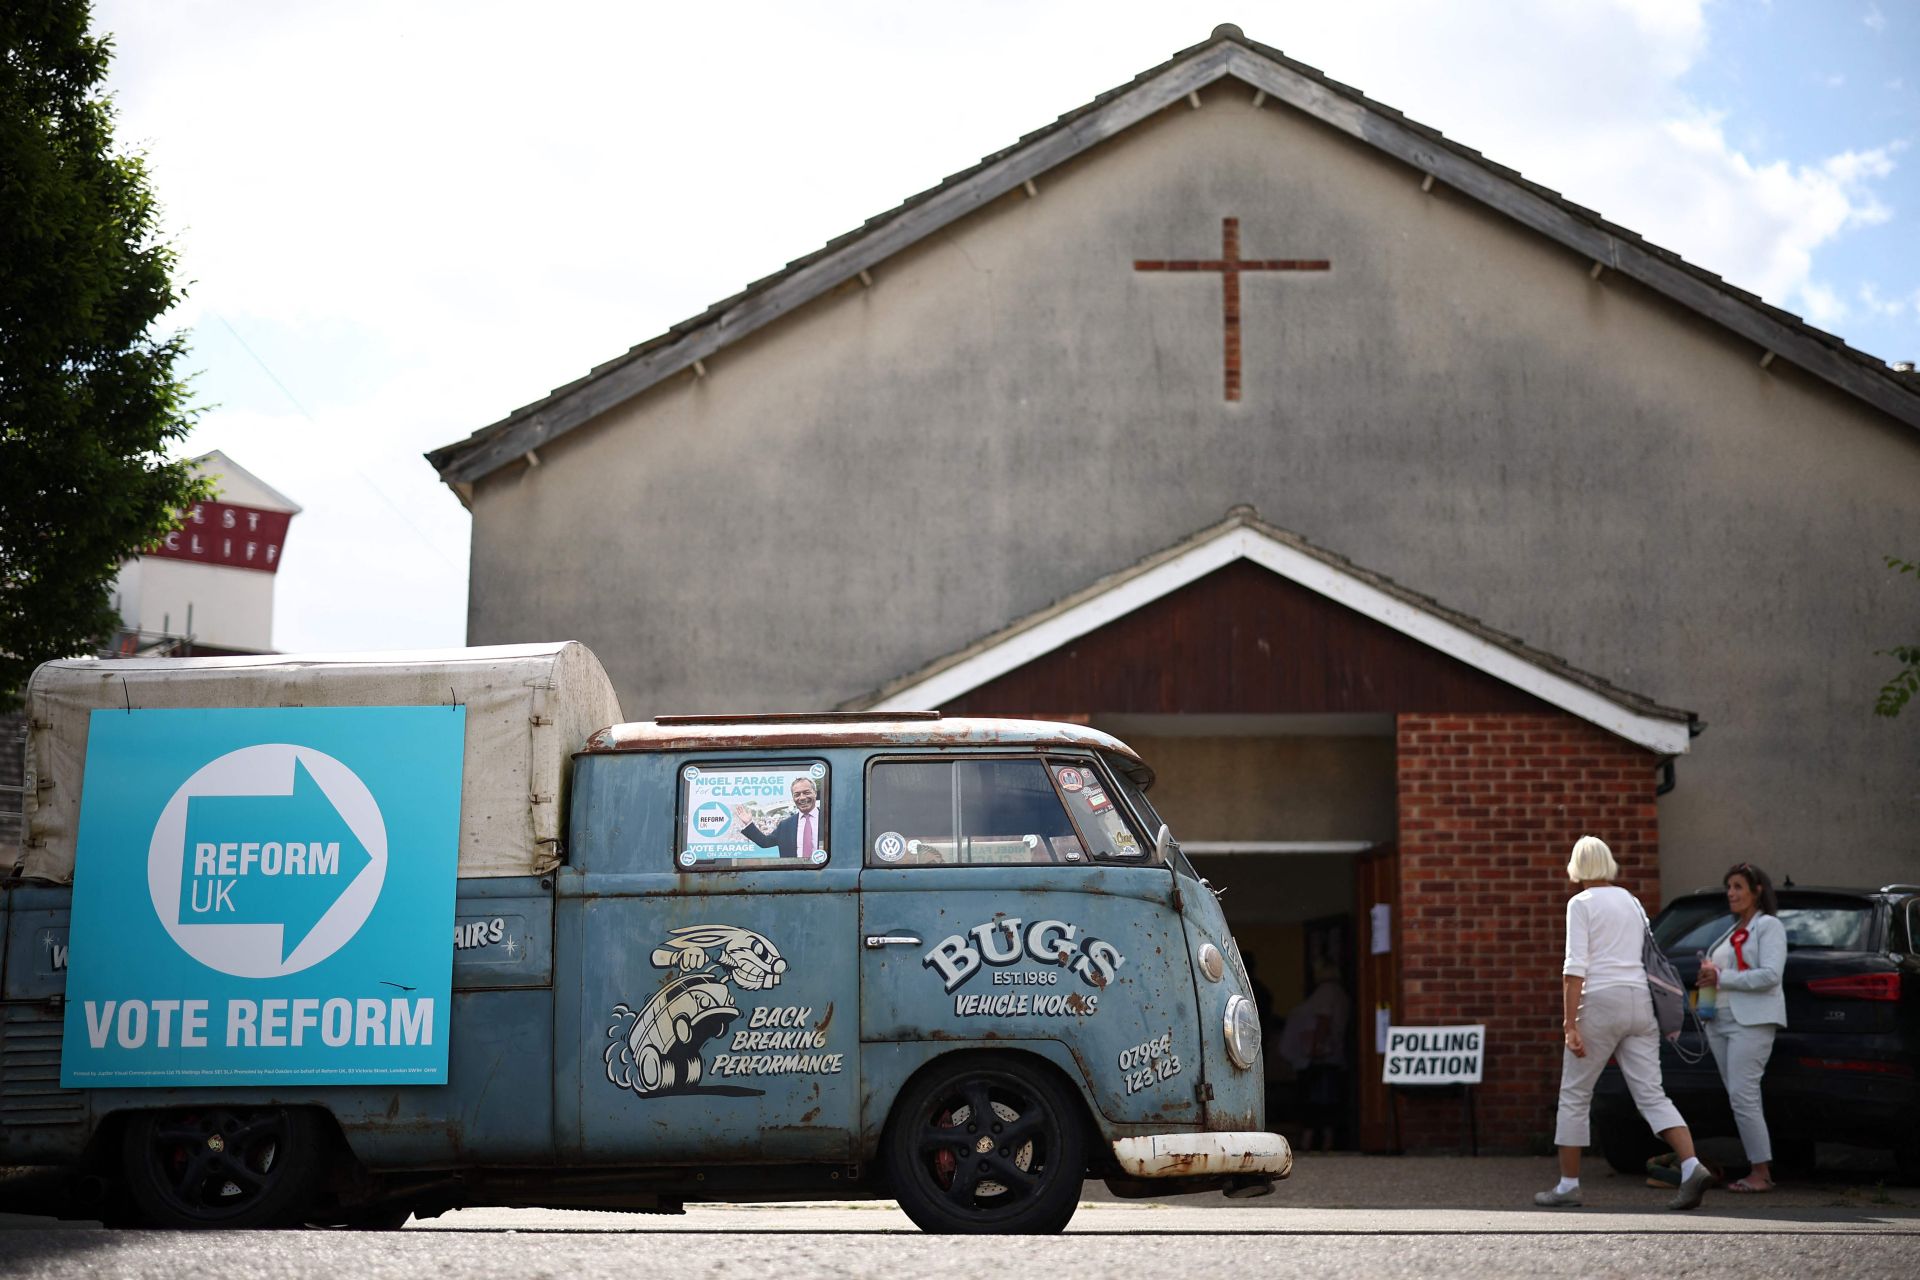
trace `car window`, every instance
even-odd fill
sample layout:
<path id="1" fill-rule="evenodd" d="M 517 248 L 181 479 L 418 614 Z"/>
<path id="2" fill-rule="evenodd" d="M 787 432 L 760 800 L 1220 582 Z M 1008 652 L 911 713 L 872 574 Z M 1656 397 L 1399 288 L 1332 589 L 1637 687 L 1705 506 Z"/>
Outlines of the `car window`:
<path id="1" fill-rule="evenodd" d="M 1782 904 L 1780 917 L 1786 929 L 1789 946 L 1798 949 L 1862 950 L 1867 947 L 1872 928 L 1872 903 L 1843 899 L 1799 904 Z"/>
<path id="2" fill-rule="evenodd" d="M 1890 934 L 1891 942 L 1889 950 L 1900 954 L 1910 954 L 1914 951 L 1915 916 L 1920 913 L 1920 898 L 1911 898 L 1892 903 L 1891 914 L 1892 926 Z"/>
<path id="3" fill-rule="evenodd" d="M 1112 861 L 1136 865 L 1152 862 L 1154 848 L 1136 832 L 1123 811 L 1121 801 L 1097 769 L 1087 760 L 1053 759 L 1047 764 L 1070 812 L 1090 844 L 1089 852 L 1096 861 Z"/>
<path id="4" fill-rule="evenodd" d="M 1684 899 L 1671 904 L 1654 923 L 1654 935 L 1662 950 L 1674 954 L 1689 953 L 1707 948 L 1716 942 L 1732 928 L 1733 918 L 1721 898 Z"/>
<path id="5" fill-rule="evenodd" d="M 1049 779 L 1047 766 L 1039 759 L 1004 759 L 880 761 L 869 771 L 867 866 L 991 865 L 1047 863 L 1082 863 L 1088 858 L 1080 836 Z"/>
<path id="6" fill-rule="evenodd" d="M 1815 898 L 1783 901 L 1779 914 L 1791 949 L 1861 950 L 1867 946 L 1872 924 L 1871 904 L 1862 900 L 1839 898 Z M 1655 938 L 1668 954 L 1685 954 L 1711 947 L 1733 928 L 1733 918 L 1720 897 L 1681 899 L 1664 910 L 1654 924 Z"/>
<path id="7" fill-rule="evenodd" d="M 1153 844 L 1164 821 L 1154 808 L 1143 787 L 1127 773 L 1121 761 L 1109 755 L 1105 761 L 1113 777 L 1116 790 L 1132 812 L 1140 828 L 1145 856 L 1142 860 L 1150 863 L 1156 860 L 1158 854 Z M 1170 845 L 1168 857 L 1176 871 L 1192 879 L 1199 879 L 1175 842 Z"/>

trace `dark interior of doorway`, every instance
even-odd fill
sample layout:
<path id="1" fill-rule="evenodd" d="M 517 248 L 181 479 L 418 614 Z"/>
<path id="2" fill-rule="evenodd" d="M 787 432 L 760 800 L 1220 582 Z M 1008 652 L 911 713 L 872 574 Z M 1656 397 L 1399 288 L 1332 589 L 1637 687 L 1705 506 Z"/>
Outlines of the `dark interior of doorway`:
<path id="1" fill-rule="evenodd" d="M 1192 858 L 1198 871 L 1223 892 L 1220 902 L 1249 968 L 1263 1027 L 1261 1066 L 1266 1086 L 1268 1128 L 1287 1137 L 1299 1149 L 1355 1149 L 1360 1136 L 1355 1066 L 1357 1061 L 1355 877 L 1359 859 L 1351 854 L 1282 855 L 1237 853 Z"/>

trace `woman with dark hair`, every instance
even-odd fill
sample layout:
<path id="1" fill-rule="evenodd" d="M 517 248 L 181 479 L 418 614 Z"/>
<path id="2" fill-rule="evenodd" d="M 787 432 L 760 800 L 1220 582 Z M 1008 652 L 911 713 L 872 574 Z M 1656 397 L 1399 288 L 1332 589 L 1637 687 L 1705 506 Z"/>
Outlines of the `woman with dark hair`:
<path id="1" fill-rule="evenodd" d="M 1786 929 L 1779 919 L 1776 892 L 1766 872 L 1744 861 L 1730 868 L 1722 879 L 1735 924 L 1710 950 L 1700 969 L 1698 987 L 1718 987 L 1717 1013 L 1707 1024 L 1707 1041 L 1728 1094 L 1740 1137 L 1752 1169 L 1746 1177 L 1727 1185 L 1729 1191 L 1752 1193 L 1772 1190 L 1770 1137 L 1762 1108 L 1761 1081 L 1778 1031 L 1787 1024 L 1782 978 L 1787 951 Z"/>

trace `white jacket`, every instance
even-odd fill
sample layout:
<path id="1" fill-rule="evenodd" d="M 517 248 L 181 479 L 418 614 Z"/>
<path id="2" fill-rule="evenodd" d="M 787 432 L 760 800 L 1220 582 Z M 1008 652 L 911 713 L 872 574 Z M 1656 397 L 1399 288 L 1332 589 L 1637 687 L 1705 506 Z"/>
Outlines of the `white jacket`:
<path id="1" fill-rule="evenodd" d="M 1719 969 L 1718 1004 L 1721 1014 L 1745 1025 L 1773 1025 L 1784 1028 L 1787 1024 L 1783 977 L 1788 948 L 1785 928 L 1776 915 L 1756 914 L 1748 927 L 1750 936 L 1740 949 L 1749 967 L 1743 970 L 1732 965 Z M 1709 957 L 1731 938 L 1732 928 L 1709 948 Z"/>

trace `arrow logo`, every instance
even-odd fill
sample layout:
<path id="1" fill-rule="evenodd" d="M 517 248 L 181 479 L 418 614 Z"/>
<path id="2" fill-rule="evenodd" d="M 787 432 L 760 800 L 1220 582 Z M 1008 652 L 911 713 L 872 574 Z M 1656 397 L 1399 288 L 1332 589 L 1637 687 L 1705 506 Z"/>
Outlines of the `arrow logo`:
<path id="1" fill-rule="evenodd" d="M 294 761 L 290 795 L 195 795 L 188 800 L 177 919 L 179 924 L 281 925 L 281 962 L 291 955 L 374 858 L 302 761 Z"/>

